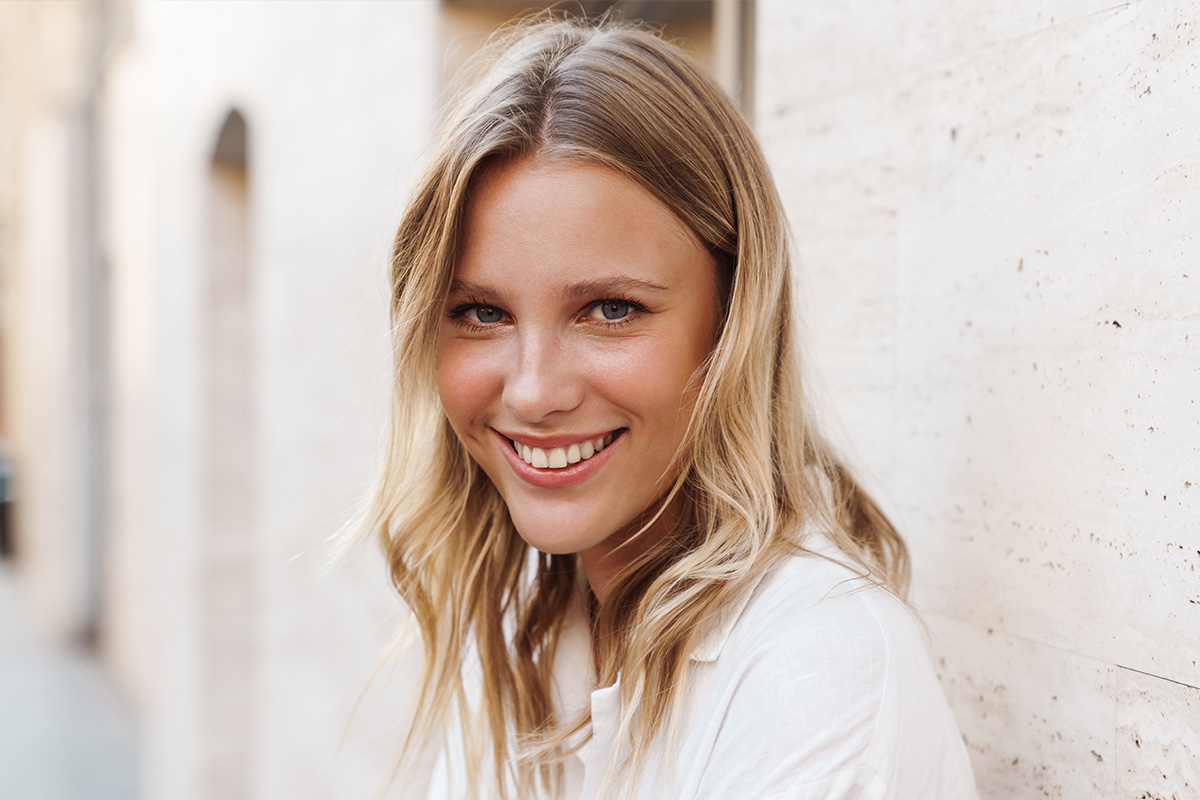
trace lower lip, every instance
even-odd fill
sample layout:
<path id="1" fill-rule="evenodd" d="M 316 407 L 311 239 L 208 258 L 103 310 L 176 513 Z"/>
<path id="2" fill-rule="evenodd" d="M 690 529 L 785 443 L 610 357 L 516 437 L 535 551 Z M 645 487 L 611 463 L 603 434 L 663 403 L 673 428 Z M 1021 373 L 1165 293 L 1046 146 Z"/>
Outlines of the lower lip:
<path id="1" fill-rule="evenodd" d="M 542 488 L 564 488 L 578 484 L 590 478 L 606 464 L 611 451 L 623 441 L 625 430 L 620 430 L 611 443 L 588 459 L 560 469 L 540 469 L 532 467 L 516 454 L 511 440 L 499 433 L 495 432 L 500 447 L 511 466 L 518 476 L 529 483 Z"/>

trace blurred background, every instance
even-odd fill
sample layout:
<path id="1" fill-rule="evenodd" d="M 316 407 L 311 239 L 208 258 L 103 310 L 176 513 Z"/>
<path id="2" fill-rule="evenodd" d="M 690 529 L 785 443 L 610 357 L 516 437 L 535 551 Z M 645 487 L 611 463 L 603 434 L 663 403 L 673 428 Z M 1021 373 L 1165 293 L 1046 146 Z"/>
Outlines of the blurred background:
<path id="1" fill-rule="evenodd" d="M 0 7 L 0 791 L 4 800 L 316 798 L 376 797 L 387 778 L 416 680 L 417 654 L 405 649 L 379 669 L 405 617 L 370 545 L 328 570 L 331 540 L 367 491 L 386 415 L 389 373 L 386 270 L 389 241 L 451 79 L 490 31 L 537 2 L 150 2 L 146 0 L 6 0 Z M 621 1 L 565 3 L 567 9 L 649 20 L 691 50 L 741 103 L 763 142 L 793 223 L 803 269 L 797 278 L 820 407 L 833 436 L 905 534 L 914 553 L 914 600 L 931 626 L 940 673 L 986 798 L 1186 797 L 1200 793 L 1200 457 L 1200 15 L 1189 0 L 1032 2 Z M 400 773 L 384 796 L 422 798 L 426 774 Z"/>

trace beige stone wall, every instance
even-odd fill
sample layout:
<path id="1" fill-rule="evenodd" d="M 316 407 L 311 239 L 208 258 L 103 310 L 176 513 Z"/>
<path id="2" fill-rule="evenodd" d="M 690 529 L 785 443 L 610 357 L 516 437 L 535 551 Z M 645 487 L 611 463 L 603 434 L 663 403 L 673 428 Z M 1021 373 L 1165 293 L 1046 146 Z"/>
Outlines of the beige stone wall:
<path id="1" fill-rule="evenodd" d="M 915 559 L 915 599 L 935 632 L 941 674 L 968 744 L 983 797 L 1188 797 L 1200 789 L 1200 400 L 1200 239 L 1200 19 L 1189 2 L 953 3 L 804 3 L 758 0 L 757 121 L 792 219 L 804 267 L 801 283 L 814 362 L 825 380 L 824 402 L 842 443 L 908 537 Z"/>

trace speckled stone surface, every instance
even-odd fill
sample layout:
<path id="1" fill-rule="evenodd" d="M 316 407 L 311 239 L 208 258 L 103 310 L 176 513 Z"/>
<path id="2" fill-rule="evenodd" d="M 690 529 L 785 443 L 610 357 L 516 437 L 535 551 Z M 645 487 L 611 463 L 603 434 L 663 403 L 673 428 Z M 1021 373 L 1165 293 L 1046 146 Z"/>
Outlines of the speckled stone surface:
<path id="1" fill-rule="evenodd" d="M 822 406 L 839 443 L 902 530 L 914 556 L 914 599 L 937 630 L 941 674 L 969 747 L 983 797 L 1095 797 L 1182 798 L 1200 796 L 1200 360 L 1200 60 L 1200 21 L 1191 2 L 937 3 L 919 0 L 814 4 L 759 0 L 755 118 L 793 224 L 804 270 L 798 281 L 813 364 L 823 383 Z"/>

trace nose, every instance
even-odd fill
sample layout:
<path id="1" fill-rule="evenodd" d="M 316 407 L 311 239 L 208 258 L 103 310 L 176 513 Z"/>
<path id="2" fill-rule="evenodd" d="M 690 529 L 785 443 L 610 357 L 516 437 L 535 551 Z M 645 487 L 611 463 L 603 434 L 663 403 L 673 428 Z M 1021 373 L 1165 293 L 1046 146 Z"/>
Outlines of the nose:
<path id="1" fill-rule="evenodd" d="M 557 415 L 574 410 L 584 399 L 584 381 L 576 363 L 566 351 L 558 337 L 551 333 L 530 332 L 520 337 L 516 358 L 506 377 L 502 398 L 505 407 L 522 422 L 532 425 L 554 422 Z"/>

